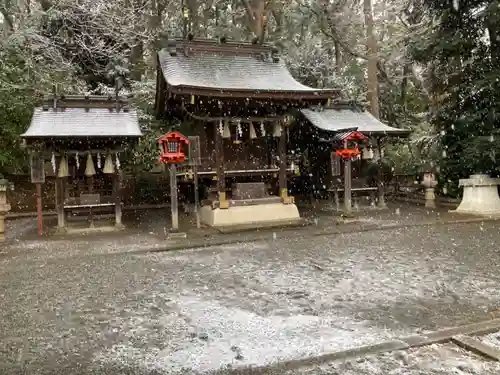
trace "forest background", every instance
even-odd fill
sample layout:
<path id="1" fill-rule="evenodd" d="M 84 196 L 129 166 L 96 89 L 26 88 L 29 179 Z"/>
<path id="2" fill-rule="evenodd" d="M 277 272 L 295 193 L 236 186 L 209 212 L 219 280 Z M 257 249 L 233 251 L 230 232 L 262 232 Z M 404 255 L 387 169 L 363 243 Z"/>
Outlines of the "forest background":
<path id="1" fill-rule="evenodd" d="M 45 95 L 53 93 L 54 84 L 61 94 L 114 94 L 117 77 L 124 81 L 124 90 L 133 95 L 146 136 L 134 152 L 133 163 L 151 169 L 156 150 L 153 139 L 169 125 L 154 120 L 153 113 L 156 79 L 156 53 L 166 38 L 182 37 L 186 20 L 190 30 L 196 37 L 268 43 L 278 46 L 295 78 L 311 87 L 341 87 L 346 96 L 365 104 L 373 114 L 391 126 L 414 130 L 409 140 L 392 145 L 385 154 L 384 163 L 392 173 L 417 173 L 427 169 L 439 172 L 441 191 L 456 196 L 458 179 L 476 172 L 499 175 L 500 127 L 500 1 L 432 0 L 81 0 L 0 0 L 0 151 L 0 173 L 16 173 L 27 171 L 27 158 L 19 137 L 29 124 L 33 109 Z"/>

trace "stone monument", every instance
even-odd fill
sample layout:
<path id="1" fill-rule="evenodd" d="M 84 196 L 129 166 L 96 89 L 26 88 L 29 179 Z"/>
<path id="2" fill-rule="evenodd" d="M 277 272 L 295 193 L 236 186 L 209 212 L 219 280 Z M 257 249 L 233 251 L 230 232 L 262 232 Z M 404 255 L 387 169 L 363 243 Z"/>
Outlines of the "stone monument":
<path id="1" fill-rule="evenodd" d="M 471 177 L 467 179 L 459 179 L 459 186 L 463 186 L 464 190 L 462 200 L 455 212 L 460 213 L 490 216 L 495 215 L 500 215 L 500 199 L 497 188 L 500 183 L 500 179 L 496 178 L 492 178 L 487 175 L 479 174 L 469 176 Z"/>
<path id="2" fill-rule="evenodd" d="M 5 241 L 5 218 L 6 214 L 10 211 L 11 207 L 7 202 L 7 192 L 8 188 L 13 190 L 13 185 L 7 181 L 0 173 L 0 241 Z"/>

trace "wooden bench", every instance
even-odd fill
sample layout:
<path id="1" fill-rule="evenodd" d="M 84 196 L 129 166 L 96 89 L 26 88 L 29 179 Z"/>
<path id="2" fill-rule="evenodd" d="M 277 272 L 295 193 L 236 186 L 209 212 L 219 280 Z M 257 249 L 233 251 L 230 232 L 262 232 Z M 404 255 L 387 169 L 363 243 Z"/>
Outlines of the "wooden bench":
<path id="1" fill-rule="evenodd" d="M 93 219 L 93 209 L 103 207 L 110 207 L 115 206 L 115 203 L 107 202 L 101 202 L 101 198 L 100 194 L 93 194 L 89 193 L 87 194 L 81 193 L 78 203 L 72 202 L 68 202 L 64 204 L 64 210 L 67 211 L 82 209 L 88 209 L 89 213 L 88 220 L 89 218 L 91 228 L 94 224 Z"/>
<path id="2" fill-rule="evenodd" d="M 376 192 L 378 191 L 378 187 L 372 186 L 368 186 L 365 179 L 356 178 L 351 180 L 351 193 L 354 201 L 359 195 L 364 193 L 368 193 L 370 198 L 371 204 L 375 204 L 376 200 Z M 339 193 L 344 191 L 344 185 L 335 184 L 326 191 L 329 193 L 333 193 L 333 201 L 338 209 L 340 205 Z"/>

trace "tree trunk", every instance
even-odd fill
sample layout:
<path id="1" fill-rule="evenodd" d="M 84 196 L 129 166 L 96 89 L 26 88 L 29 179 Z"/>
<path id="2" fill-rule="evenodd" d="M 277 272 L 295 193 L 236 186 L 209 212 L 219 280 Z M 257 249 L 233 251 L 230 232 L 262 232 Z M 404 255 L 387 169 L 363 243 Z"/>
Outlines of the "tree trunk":
<path id="1" fill-rule="evenodd" d="M 47 11 L 52 7 L 52 2 L 49 0 L 39 0 L 39 2 L 42 8 L 42 10 L 46 12 Z"/>
<path id="2" fill-rule="evenodd" d="M 130 55 L 130 66 L 131 64 L 130 73 L 130 78 L 135 81 L 140 81 L 142 77 L 142 73 L 144 72 L 144 63 L 143 59 L 144 53 L 144 43 L 140 37 L 136 37 L 134 43 L 131 48 Z M 137 12 L 144 6 L 140 0 L 137 0 L 133 2 L 127 2 L 129 6 L 133 7 L 132 10 L 133 12 Z M 144 25 L 137 25 L 137 32 L 139 35 Z"/>
<path id="3" fill-rule="evenodd" d="M 340 77 L 342 68 L 342 61 L 341 48 L 340 44 L 336 41 L 334 41 L 335 55 L 335 71 L 338 77 Z"/>
<path id="4" fill-rule="evenodd" d="M 150 65 L 154 68 L 150 70 L 156 74 L 157 58 L 157 52 L 161 47 L 159 44 L 160 36 L 159 38 L 159 33 L 161 29 L 161 18 L 163 6 L 160 4 L 161 0 L 151 0 L 150 5 L 150 14 L 149 18 L 148 27 L 154 37 L 149 45 L 147 46 L 150 50 L 150 54 L 151 58 Z"/>
<path id="5" fill-rule="evenodd" d="M 368 59 L 367 64 L 367 98 L 370 104 L 370 110 L 373 116 L 379 118 L 378 82 L 377 71 L 377 42 L 374 31 L 374 24 L 371 0 L 364 0 L 364 11 L 366 31 L 366 43 Z"/>
<path id="6" fill-rule="evenodd" d="M 251 31 L 255 34 L 257 43 L 263 44 L 265 39 L 265 34 L 270 10 L 266 8 L 265 0 L 243 0 L 246 10 L 249 27 Z"/>
<path id="7" fill-rule="evenodd" d="M 284 25 L 284 13 L 283 9 L 273 9 L 272 14 L 276 24 L 276 28 L 273 39 L 276 40 L 282 40 L 284 36 L 284 30 L 285 32 Z"/>
<path id="8" fill-rule="evenodd" d="M 140 81 L 144 70 L 144 63 L 143 58 L 144 46 L 142 41 L 136 39 L 136 44 L 131 48 L 130 57 L 130 63 L 131 67 L 130 74 L 130 78 L 135 81 Z"/>
<path id="9" fill-rule="evenodd" d="M 198 7 L 197 0 L 186 0 L 187 7 L 189 11 L 189 18 L 190 30 L 189 30 L 192 34 L 193 36 L 197 36 L 199 30 L 199 26 Z"/>
<path id="10" fill-rule="evenodd" d="M 14 33 L 14 23 L 10 13 L 9 12 L 5 6 L 0 5 L 0 13 L 3 17 L 4 21 L 4 24 L 0 23 L 3 27 L 5 31 L 5 36 L 8 37 L 13 31 Z"/>
<path id="11" fill-rule="evenodd" d="M 500 20 L 500 9 L 498 4 L 498 0 L 495 0 L 489 5 L 487 13 L 488 15 L 486 20 L 486 24 L 488 31 L 491 48 L 491 58 L 495 65 L 500 63 L 500 28 L 499 24 Z"/>

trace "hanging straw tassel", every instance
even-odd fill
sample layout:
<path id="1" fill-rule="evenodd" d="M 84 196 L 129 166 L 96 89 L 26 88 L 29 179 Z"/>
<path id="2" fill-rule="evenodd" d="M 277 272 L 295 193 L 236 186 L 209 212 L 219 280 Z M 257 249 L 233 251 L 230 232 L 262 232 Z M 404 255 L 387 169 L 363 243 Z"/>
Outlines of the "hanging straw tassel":
<path id="1" fill-rule="evenodd" d="M 103 173 L 108 174 L 113 174 L 115 171 L 111 154 L 108 154 L 106 157 L 104 166 Z"/>
<path id="2" fill-rule="evenodd" d="M 277 123 L 276 122 L 274 126 L 273 137 L 280 137 L 282 132 L 282 128 L 281 124 Z"/>
<path id="3" fill-rule="evenodd" d="M 227 139 L 231 138 L 231 135 L 229 127 L 227 122 L 224 123 L 224 124 L 222 136 L 223 138 Z"/>
<path id="4" fill-rule="evenodd" d="M 54 153 L 53 152 L 51 158 L 51 162 L 52 168 L 54 173 L 56 173 L 56 158 Z"/>
<path id="5" fill-rule="evenodd" d="M 67 156 L 62 156 L 60 160 L 58 175 L 59 178 L 69 177 L 69 172 L 68 161 L 66 157 Z"/>
<path id="6" fill-rule="evenodd" d="M 239 134 L 237 131 L 235 134 L 235 138 L 233 142 L 235 144 L 241 144 L 242 142 L 239 136 Z"/>
<path id="7" fill-rule="evenodd" d="M 116 169 L 119 170 L 120 170 L 121 163 L 120 162 L 118 153 L 116 153 L 115 157 L 115 161 Z"/>
<path id="8" fill-rule="evenodd" d="M 365 160 L 369 160 L 373 159 L 374 155 L 373 150 L 370 148 L 366 146 L 362 148 L 362 159 Z"/>
<path id="9" fill-rule="evenodd" d="M 256 139 L 257 137 L 255 129 L 253 123 L 250 123 L 249 132 L 250 139 Z"/>
<path id="10" fill-rule="evenodd" d="M 91 155 L 89 151 L 87 158 L 86 165 L 85 173 L 84 171 L 85 176 L 90 177 L 95 175 L 96 173 L 94 166 L 93 160 Z"/>
<path id="11" fill-rule="evenodd" d="M 238 119 L 237 123 L 237 127 L 236 130 L 234 143 L 237 144 L 238 144 L 242 143 L 241 138 L 242 140 L 242 134 L 243 134 L 241 126 L 241 123 Z"/>
<path id="12" fill-rule="evenodd" d="M 101 169 L 101 155 L 98 151 L 97 156 L 97 168 L 100 169 Z"/>

